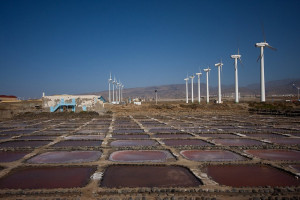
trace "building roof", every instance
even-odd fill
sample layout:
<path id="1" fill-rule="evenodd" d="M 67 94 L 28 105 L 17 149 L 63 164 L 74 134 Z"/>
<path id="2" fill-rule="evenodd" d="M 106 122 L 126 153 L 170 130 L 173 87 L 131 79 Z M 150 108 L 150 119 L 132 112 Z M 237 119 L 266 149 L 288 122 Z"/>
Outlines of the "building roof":
<path id="1" fill-rule="evenodd" d="M 18 98 L 16 96 L 10 95 L 0 95 L 0 98 Z"/>

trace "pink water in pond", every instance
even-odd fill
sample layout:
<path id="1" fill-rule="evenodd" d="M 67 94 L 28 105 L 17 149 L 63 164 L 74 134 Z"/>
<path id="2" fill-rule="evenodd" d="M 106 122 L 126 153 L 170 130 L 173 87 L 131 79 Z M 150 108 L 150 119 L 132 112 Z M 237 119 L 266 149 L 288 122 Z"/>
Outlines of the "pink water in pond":
<path id="1" fill-rule="evenodd" d="M 135 138 L 140 139 L 144 139 L 149 138 L 149 135 L 143 134 L 115 134 L 111 136 L 113 137 L 111 138 L 120 139 L 133 139 Z"/>
<path id="2" fill-rule="evenodd" d="M 196 139 L 169 139 L 167 140 L 163 140 L 164 143 L 169 146 L 182 146 L 186 145 L 193 146 L 210 146 L 212 145 L 202 140 Z"/>
<path id="3" fill-rule="evenodd" d="M 265 144 L 265 143 L 258 141 L 250 139 L 214 139 L 213 142 L 223 145 L 228 146 L 248 146 L 257 145 L 261 145 Z"/>
<path id="4" fill-rule="evenodd" d="M 45 141 L 47 140 L 41 141 L 23 141 L 20 140 L 16 141 L 10 141 L 2 143 L 0 143 L 0 147 L 5 148 L 12 148 L 29 147 L 37 147 L 45 145 L 49 143 L 51 141 Z"/>
<path id="5" fill-rule="evenodd" d="M 0 188 L 3 189 L 7 188 L 10 189 L 40 189 L 63 188 L 84 187 L 89 181 L 91 175 L 96 169 L 96 167 L 79 167 L 71 166 L 69 167 L 39 167 L 25 168 L 19 169 L 10 173 L 6 176 L 0 179 Z"/>
<path id="6" fill-rule="evenodd" d="M 168 157 L 171 157 L 171 154 L 167 151 L 161 151 L 155 150 L 151 151 L 139 150 L 127 150 L 123 151 L 118 151 L 114 152 L 111 154 L 109 159 L 113 161 L 132 162 L 141 162 L 146 161 L 157 162 L 161 162 L 165 161 Z"/>
<path id="7" fill-rule="evenodd" d="M 245 150 L 246 153 L 251 154 L 255 156 L 263 159 L 272 160 L 300 160 L 300 151 L 286 150 L 279 150 L 271 149 L 265 150 L 267 149 L 264 149 L 260 150 Z"/>
<path id="8" fill-rule="evenodd" d="M 125 166 L 122 165 L 118 166 L 109 166 L 106 170 L 100 186 L 111 188 L 118 187 L 195 187 L 203 184 L 199 180 L 186 168 L 178 166 L 149 166 L 145 165 L 141 166 Z"/>
<path id="9" fill-rule="evenodd" d="M 188 134 L 155 134 L 154 137 L 159 138 L 184 138 L 193 137 L 192 135 Z"/>
<path id="10" fill-rule="evenodd" d="M 275 168 L 267 166 L 259 165 L 210 165 L 206 167 L 206 171 L 209 177 L 212 177 L 213 180 L 222 185 L 237 187 L 248 187 L 269 186 L 300 186 L 300 181 L 293 176 L 285 172 Z"/>
<path id="11" fill-rule="evenodd" d="M 69 140 L 65 141 L 62 141 L 53 145 L 55 147 L 77 147 L 94 146 L 101 146 L 102 142 L 103 141 L 91 140 Z"/>
<path id="12" fill-rule="evenodd" d="M 102 153 L 99 151 L 55 151 L 51 152 L 47 152 L 36 156 L 26 161 L 29 163 L 72 163 L 87 162 L 94 161 L 100 158 L 100 157 Z"/>
<path id="13" fill-rule="evenodd" d="M 197 161 L 236 161 L 245 160 L 247 159 L 243 157 L 230 151 L 218 150 L 185 150 L 180 152 L 181 155 L 190 160 Z"/>
<path id="14" fill-rule="evenodd" d="M 204 133 L 202 134 L 197 134 L 201 137 L 205 137 L 214 138 L 239 138 L 239 136 L 232 134 L 214 134 Z"/>
<path id="15" fill-rule="evenodd" d="M 105 135 L 71 135 L 73 136 L 68 136 L 64 138 L 67 140 L 103 140 L 105 137 Z"/>
<path id="16" fill-rule="evenodd" d="M 272 139 L 269 139 L 270 141 L 277 144 L 286 145 L 299 145 L 300 143 L 300 138 L 276 138 Z"/>
<path id="17" fill-rule="evenodd" d="M 30 152 L 27 151 L 0 151 L 0 162 L 12 162 L 18 160 L 22 158 Z"/>
<path id="18" fill-rule="evenodd" d="M 156 141 L 152 140 L 117 140 L 112 142 L 111 141 L 110 145 L 115 147 L 130 146 L 156 146 L 158 143 Z"/>

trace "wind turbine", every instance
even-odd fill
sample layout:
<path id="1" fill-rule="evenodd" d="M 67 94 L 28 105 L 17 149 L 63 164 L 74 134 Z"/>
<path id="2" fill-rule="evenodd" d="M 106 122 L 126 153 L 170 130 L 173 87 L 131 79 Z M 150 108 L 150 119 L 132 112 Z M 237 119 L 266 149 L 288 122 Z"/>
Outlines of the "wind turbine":
<path id="1" fill-rule="evenodd" d="M 122 85 L 119 79 L 119 85 L 118 83 L 119 89 L 119 102 L 121 102 L 121 87 Z"/>
<path id="2" fill-rule="evenodd" d="M 116 97 L 115 100 L 116 98 L 116 102 L 118 102 L 118 85 L 119 83 L 117 81 L 115 82 L 116 88 L 115 92 L 116 90 L 116 95 L 115 93 Z"/>
<path id="3" fill-rule="evenodd" d="M 191 83 L 191 94 L 192 100 L 191 98 L 192 104 L 194 102 L 193 91 L 193 81 L 195 77 L 193 74 L 191 77 L 190 75 Z"/>
<path id="4" fill-rule="evenodd" d="M 211 69 L 208 67 L 207 69 L 203 69 L 204 71 L 205 73 L 206 71 L 206 79 L 207 93 L 207 103 L 209 103 L 209 80 L 208 76 L 209 72 Z"/>
<path id="5" fill-rule="evenodd" d="M 257 43 L 256 42 L 255 47 L 260 47 L 261 51 L 261 53 L 257 60 L 257 63 L 260 58 L 261 64 L 261 102 L 265 102 L 265 87 L 264 70 L 264 47 L 267 47 L 271 49 L 276 51 L 277 49 L 269 45 L 266 41 L 265 35 L 264 32 L 264 28 L 263 30 L 264 42 Z"/>
<path id="6" fill-rule="evenodd" d="M 116 82 L 115 77 L 114 78 L 114 79 L 112 83 L 113 85 L 113 103 L 115 101 L 114 94 L 114 86 Z"/>
<path id="7" fill-rule="evenodd" d="M 222 103 L 221 98 L 221 69 L 223 65 L 222 61 L 219 63 L 215 64 L 215 67 L 218 67 L 218 102 L 216 103 L 220 103 L 218 104 Z"/>
<path id="8" fill-rule="evenodd" d="M 200 76 L 203 74 L 200 72 L 195 74 L 198 76 L 198 101 L 200 104 L 201 99 L 200 86 Z"/>
<path id="9" fill-rule="evenodd" d="M 186 82 L 186 103 L 188 103 L 188 82 L 189 78 L 188 77 L 184 79 Z"/>
<path id="10" fill-rule="evenodd" d="M 235 103 L 239 103 L 239 99 L 238 84 L 238 69 L 237 62 L 238 64 L 237 60 L 239 59 L 239 60 L 242 65 L 241 56 L 240 54 L 239 56 L 239 48 L 238 50 L 238 54 L 236 55 L 231 55 L 231 58 L 236 60 L 234 61 L 235 69 Z"/>
<path id="11" fill-rule="evenodd" d="M 112 81 L 111 74 L 110 72 L 110 78 L 108 79 L 109 87 L 109 102 L 111 102 L 111 98 L 110 85 Z"/>
<path id="12" fill-rule="evenodd" d="M 122 83 L 121 90 L 121 101 L 123 101 L 123 91 L 124 85 Z"/>

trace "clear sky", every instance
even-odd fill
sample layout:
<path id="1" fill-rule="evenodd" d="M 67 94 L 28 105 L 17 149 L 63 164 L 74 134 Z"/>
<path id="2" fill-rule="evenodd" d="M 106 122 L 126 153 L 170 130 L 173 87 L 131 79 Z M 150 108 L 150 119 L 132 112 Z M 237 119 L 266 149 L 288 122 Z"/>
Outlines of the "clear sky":
<path id="1" fill-rule="evenodd" d="M 239 46 L 244 66 L 239 66 L 239 76 L 240 86 L 260 82 L 260 65 L 256 60 L 260 52 L 259 48 L 254 47 L 255 43 L 264 41 L 261 26 L 263 22 L 267 42 L 279 51 L 265 50 L 265 67 L 266 81 L 300 77 L 300 1 L 278 0 L 274 1 L 248 0 L 227 1 L 157 0 L 109 0 L 105 1 L 97 0 L 93 1 L 85 0 L 50 0 L 24 0 L 20 1 L 10 0 L 0 0 L 0 94 L 13 95 L 24 98 L 36 98 L 41 97 L 43 90 L 47 95 L 58 94 L 71 94 L 102 91 L 108 89 L 107 81 L 110 72 L 123 82 L 126 88 L 164 85 L 169 84 L 183 84 L 187 73 L 190 75 L 210 65 L 212 69 L 210 76 L 210 85 L 217 86 L 217 69 L 213 65 L 222 59 L 224 64 L 222 74 L 222 83 L 227 85 L 234 84 L 234 66 L 230 55 L 236 53 Z M 204 75 L 201 82 L 205 82 Z"/>

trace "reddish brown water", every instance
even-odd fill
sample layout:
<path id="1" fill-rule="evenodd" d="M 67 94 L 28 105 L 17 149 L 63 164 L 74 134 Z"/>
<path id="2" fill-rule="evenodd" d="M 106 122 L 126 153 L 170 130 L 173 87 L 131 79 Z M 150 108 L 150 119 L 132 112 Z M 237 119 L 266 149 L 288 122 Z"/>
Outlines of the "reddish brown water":
<path id="1" fill-rule="evenodd" d="M 102 143 L 102 141 L 92 140 L 66 140 L 68 141 L 64 141 L 54 144 L 53 147 L 77 147 L 94 146 L 100 146 Z"/>
<path id="2" fill-rule="evenodd" d="M 269 139 L 270 141 L 277 144 L 286 145 L 299 145 L 300 143 L 300 138 L 276 138 L 272 139 Z"/>
<path id="3" fill-rule="evenodd" d="M 230 151 L 216 150 L 185 150 L 180 152 L 181 155 L 190 160 L 197 161 L 230 161 L 245 160 L 247 159 L 243 157 Z"/>
<path id="4" fill-rule="evenodd" d="M 149 166 L 145 165 L 141 166 L 122 166 L 109 166 L 106 170 L 102 181 L 101 186 L 110 188 L 119 187 L 193 187 L 197 186 L 202 185 L 201 181 L 196 178 L 189 170 L 183 167 L 177 166 Z"/>
<path id="5" fill-rule="evenodd" d="M 100 158 L 100 157 L 102 153 L 99 151 L 56 151 L 52 152 L 47 152 L 36 156 L 26 161 L 29 163 L 70 163 L 87 162 L 94 161 Z"/>
<path id="6" fill-rule="evenodd" d="M 112 146 L 118 147 L 127 146 L 155 146 L 159 144 L 156 141 L 152 140 L 116 140 L 112 142 L 109 144 Z"/>
<path id="7" fill-rule="evenodd" d="M 249 137 L 254 137 L 261 138 L 265 139 L 263 138 L 280 138 L 285 137 L 285 136 L 277 134 L 267 133 L 242 133 L 245 135 Z"/>
<path id="8" fill-rule="evenodd" d="M 105 137 L 105 135 L 71 135 L 73 136 L 68 136 L 64 138 L 67 140 L 103 140 Z"/>
<path id="9" fill-rule="evenodd" d="M 22 158 L 27 154 L 30 152 L 26 151 L 0 151 L 0 162 L 12 162 L 18 160 Z"/>
<path id="10" fill-rule="evenodd" d="M 155 150 L 151 151 L 141 150 L 126 150 L 124 151 L 118 151 L 114 152 L 111 154 L 109 159 L 113 161 L 132 162 L 143 162 L 147 161 L 156 162 L 164 162 L 167 158 L 172 157 L 170 153 L 167 151 L 161 151 Z"/>
<path id="11" fill-rule="evenodd" d="M 232 134 L 211 134 L 205 133 L 203 134 L 199 134 L 200 137 L 217 138 L 239 138 L 239 136 Z"/>
<path id="12" fill-rule="evenodd" d="M 11 189 L 40 189 L 63 188 L 84 187 L 89 181 L 91 175 L 96 169 L 96 167 L 77 167 L 71 166 L 73 167 L 38 167 L 26 168 L 18 169 L 17 171 L 9 173 L 9 174 L 0 180 L 0 188 L 2 189 L 6 188 Z"/>
<path id="13" fill-rule="evenodd" d="M 37 147 L 45 145 L 49 143 L 51 141 L 23 141 L 19 140 L 17 141 L 10 141 L 2 143 L 0 143 L 0 147 L 3 148 L 12 148 L 29 147 Z"/>
<path id="14" fill-rule="evenodd" d="M 182 131 L 175 129 L 167 129 L 157 128 L 153 128 L 155 129 L 150 129 L 149 132 L 154 133 L 179 133 Z"/>
<path id="15" fill-rule="evenodd" d="M 208 176 L 212 177 L 213 180 L 220 184 L 229 186 L 238 187 L 248 187 L 269 186 L 300 186 L 300 180 L 298 180 L 293 176 L 285 172 L 272 167 L 260 165 L 211 165 L 206 168 Z"/>
<path id="16" fill-rule="evenodd" d="M 261 150 L 245 150 L 246 153 L 251 154 L 255 156 L 263 159 L 272 160 L 300 160 L 300 151 L 286 150 L 275 150 L 270 149 L 270 150 L 263 149 Z"/>
<path id="17" fill-rule="evenodd" d="M 213 142 L 223 145 L 228 146 L 246 146 L 259 145 L 263 145 L 264 143 L 262 142 L 250 139 L 214 139 Z"/>
<path id="18" fill-rule="evenodd" d="M 196 139 L 167 139 L 162 141 L 164 142 L 164 143 L 169 146 L 182 146 L 186 145 L 193 146 L 210 146 L 212 145 L 202 140 Z"/>
<path id="19" fill-rule="evenodd" d="M 188 134 L 155 134 L 154 137 L 159 138 L 184 138 L 193 137 L 192 135 Z"/>
<path id="20" fill-rule="evenodd" d="M 16 139 L 20 140 L 18 139 L 23 140 L 51 140 L 56 138 L 57 137 L 59 136 L 49 136 L 45 135 L 47 136 L 43 135 L 33 135 L 31 136 L 22 136 L 19 138 Z"/>
<path id="21" fill-rule="evenodd" d="M 149 138 L 149 135 L 143 134 L 114 134 L 113 136 L 112 134 L 112 138 L 117 139 L 135 139 L 133 138 L 141 139 L 145 139 Z"/>

